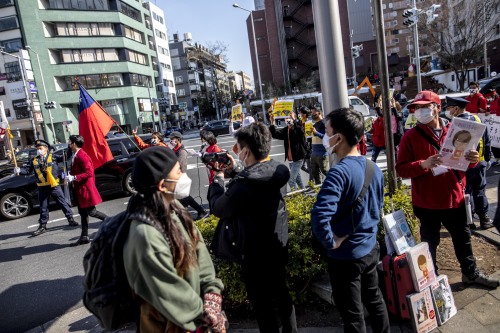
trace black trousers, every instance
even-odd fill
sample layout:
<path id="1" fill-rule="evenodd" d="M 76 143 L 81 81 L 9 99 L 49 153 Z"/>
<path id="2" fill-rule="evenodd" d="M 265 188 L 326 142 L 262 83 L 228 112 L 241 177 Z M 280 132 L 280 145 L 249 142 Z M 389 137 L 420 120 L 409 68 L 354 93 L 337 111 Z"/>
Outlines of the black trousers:
<path id="1" fill-rule="evenodd" d="M 467 223 L 465 204 L 458 208 L 448 209 L 426 209 L 413 206 L 415 216 L 420 219 L 420 228 L 421 240 L 428 243 L 435 267 L 437 272 L 438 267 L 436 263 L 436 256 L 437 248 L 440 242 L 440 236 L 441 224 L 445 227 L 451 236 L 454 247 L 456 257 L 460 264 L 461 272 L 468 277 L 475 275 L 477 271 L 477 267 L 473 253 L 471 242 L 471 236 L 470 229 Z"/>
<path id="2" fill-rule="evenodd" d="M 80 206 L 76 192 L 73 187 L 73 199 L 74 203 L 78 206 L 78 213 L 80 214 L 81 218 L 82 232 L 82 236 L 88 236 L 89 218 L 89 216 L 97 218 L 101 220 L 104 220 L 107 216 L 107 215 L 97 210 L 95 206 L 93 206 L 82 208 Z"/>
<path id="3" fill-rule="evenodd" d="M 486 214 L 488 211 L 489 205 L 487 197 L 485 192 L 487 183 L 486 178 L 486 168 L 487 166 L 485 161 L 480 161 L 475 168 L 466 170 L 466 193 L 471 195 L 472 200 L 471 201 L 472 211 L 479 215 Z"/>
<path id="4" fill-rule="evenodd" d="M 66 200 L 64 196 L 63 192 L 60 186 L 53 187 L 49 186 L 42 186 L 38 187 L 38 195 L 40 207 L 40 213 L 39 224 L 45 226 L 49 219 L 49 207 L 48 209 L 50 195 L 55 200 L 64 213 L 69 222 L 73 221 L 73 212 L 69 204 Z"/>
<path id="5" fill-rule="evenodd" d="M 343 320 L 344 326 L 344 332 L 366 332 L 366 328 L 364 318 L 364 305 L 367 309 L 370 315 L 371 328 L 373 332 L 390 332 L 390 325 L 386 306 L 379 287 L 378 280 L 378 274 L 376 268 L 379 256 L 379 248 L 378 243 L 371 252 L 362 258 L 344 260 L 328 258 L 328 268 L 332 289 L 333 298 Z"/>
<path id="6" fill-rule="evenodd" d="M 284 248 L 276 251 L 269 251 L 260 255 L 254 255 L 250 258 L 245 258 L 241 265 L 243 278 L 250 302 L 255 312 L 260 333 L 280 333 L 278 317 L 276 315 L 277 309 L 282 325 L 282 333 L 298 332 L 293 304 L 286 281 L 286 253 L 287 249 Z"/>
<path id="7" fill-rule="evenodd" d="M 204 208 L 191 196 L 189 196 L 180 200 L 179 200 L 183 206 L 187 208 L 189 205 L 199 213 L 204 213 Z"/>

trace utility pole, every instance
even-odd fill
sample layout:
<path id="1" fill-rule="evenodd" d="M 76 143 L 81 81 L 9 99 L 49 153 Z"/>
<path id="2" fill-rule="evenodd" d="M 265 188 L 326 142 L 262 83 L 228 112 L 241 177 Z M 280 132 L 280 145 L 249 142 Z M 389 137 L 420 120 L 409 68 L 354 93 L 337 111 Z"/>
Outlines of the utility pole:
<path id="1" fill-rule="evenodd" d="M 318 60 L 320 71 L 321 87 L 323 94 L 323 109 L 325 114 L 339 108 L 349 108 L 347 86 L 345 80 L 346 76 L 342 40 L 342 36 L 339 17 L 339 8 L 337 0 L 312 0 L 315 26 Z"/>

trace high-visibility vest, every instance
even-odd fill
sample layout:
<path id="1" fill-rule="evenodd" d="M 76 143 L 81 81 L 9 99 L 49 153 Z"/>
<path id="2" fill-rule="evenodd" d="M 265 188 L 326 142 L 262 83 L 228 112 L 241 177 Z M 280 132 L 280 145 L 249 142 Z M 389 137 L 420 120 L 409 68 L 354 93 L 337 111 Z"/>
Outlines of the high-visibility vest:
<path id="1" fill-rule="evenodd" d="M 46 168 L 47 179 L 45 179 L 45 178 L 39 164 L 38 157 L 35 157 L 33 161 L 33 165 L 38 179 L 37 186 L 46 186 L 50 185 L 51 187 L 55 187 L 59 185 L 59 181 L 58 179 L 56 180 L 52 174 L 52 154 L 49 154 L 47 160 L 47 170 Z"/>
<path id="2" fill-rule="evenodd" d="M 484 144 L 482 136 L 481 138 L 479 141 L 479 142 L 477 150 L 479 154 L 480 160 L 480 161 L 484 161 L 485 160 L 484 155 Z M 476 122 L 481 123 L 481 119 L 475 114 L 471 114 L 474 118 Z"/>

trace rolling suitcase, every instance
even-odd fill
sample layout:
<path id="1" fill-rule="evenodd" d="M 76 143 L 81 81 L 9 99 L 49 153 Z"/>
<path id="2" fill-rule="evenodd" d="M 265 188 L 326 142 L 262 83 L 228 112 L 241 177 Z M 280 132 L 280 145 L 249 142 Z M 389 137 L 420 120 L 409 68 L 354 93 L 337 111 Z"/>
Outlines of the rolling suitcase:
<path id="1" fill-rule="evenodd" d="M 410 319 L 410 309 L 409 309 L 406 296 L 415 292 L 409 265 L 408 263 L 406 253 L 399 256 L 386 255 L 383 259 L 382 263 L 383 267 L 383 276 L 385 288 L 386 304 L 389 312 L 398 318 L 403 319 Z"/>

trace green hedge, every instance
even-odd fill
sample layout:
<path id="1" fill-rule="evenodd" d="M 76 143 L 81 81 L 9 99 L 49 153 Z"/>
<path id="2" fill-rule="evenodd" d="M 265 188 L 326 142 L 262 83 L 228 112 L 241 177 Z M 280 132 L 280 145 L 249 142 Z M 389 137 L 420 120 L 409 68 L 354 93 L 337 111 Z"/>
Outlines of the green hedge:
<path id="1" fill-rule="evenodd" d="M 288 281 L 294 302 L 299 304 L 307 299 L 309 282 L 315 277 L 325 272 L 326 265 L 314 252 L 311 247 L 310 212 L 315 201 L 315 197 L 298 193 L 286 197 L 286 201 L 289 220 L 289 250 Z M 213 258 L 217 273 L 225 285 L 225 300 L 234 305 L 239 305 L 247 302 L 245 288 L 241 278 L 239 265 L 231 264 L 216 258 Z M 414 235 L 417 225 L 417 220 L 413 214 L 409 189 L 406 185 L 400 185 L 393 197 L 395 210 L 403 209 Z M 196 222 L 208 246 L 213 236 L 219 219 L 212 215 L 208 218 Z M 381 220 L 379 226 L 378 238 L 382 247 L 384 242 L 384 234 Z M 384 201 L 384 213 L 390 213 L 390 203 L 387 196 Z"/>

